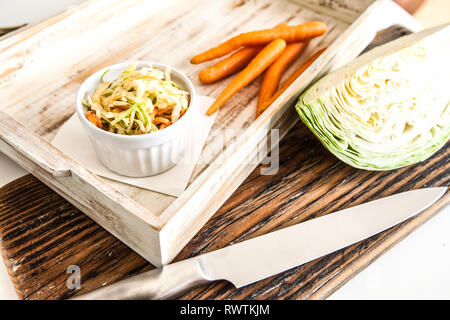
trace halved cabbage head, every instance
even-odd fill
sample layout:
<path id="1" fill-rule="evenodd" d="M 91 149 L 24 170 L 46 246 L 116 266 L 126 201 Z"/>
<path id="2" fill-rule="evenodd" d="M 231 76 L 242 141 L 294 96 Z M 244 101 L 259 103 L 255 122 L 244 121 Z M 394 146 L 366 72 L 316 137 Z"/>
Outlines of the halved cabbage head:
<path id="1" fill-rule="evenodd" d="M 415 163 L 427 159 L 448 141 L 450 134 L 450 26 L 427 30 L 401 38 L 374 49 L 362 55 L 349 64 L 325 76 L 300 96 L 296 108 L 302 120 L 331 152 L 344 162 L 355 167 L 370 170 L 389 170 Z"/>

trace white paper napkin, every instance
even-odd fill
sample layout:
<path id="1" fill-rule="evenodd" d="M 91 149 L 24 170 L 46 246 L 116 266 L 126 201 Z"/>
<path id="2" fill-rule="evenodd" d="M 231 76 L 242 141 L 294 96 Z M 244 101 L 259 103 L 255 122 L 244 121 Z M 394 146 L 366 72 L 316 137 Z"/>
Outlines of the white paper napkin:
<path id="1" fill-rule="evenodd" d="M 141 178 L 133 178 L 119 175 L 111 171 L 102 164 L 96 156 L 95 151 L 87 134 L 80 123 L 77 115 L 75 114 L 67 121 L 62 126 L 52 141 L 52 144 L 60 150 L 84 166 L 100 176 L 119 181 L 124 183 L 174 196 L 179 196 L 186 188 L 197 161 L 202 151 L 205 142 L 215 119 L 215 115 L 211 116 L 206 116 L 206 109 L 213 103 L 214 99 L 204 96 L 197 96 L 197 104 L 193 106 L 195 113 L 194 121 L 191 126 L 190 135 L 187 140 L 188 145 L 184 154 L 177 165 L 171 169 L 158 175 Z"/>

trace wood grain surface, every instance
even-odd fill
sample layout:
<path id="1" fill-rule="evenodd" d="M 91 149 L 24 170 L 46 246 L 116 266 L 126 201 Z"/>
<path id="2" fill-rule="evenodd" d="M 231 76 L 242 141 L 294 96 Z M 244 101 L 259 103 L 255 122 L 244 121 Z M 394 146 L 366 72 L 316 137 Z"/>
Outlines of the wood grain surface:
<path id="1" fill-rule="evenodd" d="M 154 3 L 144 0 L 97 0 L 84 3 L 63 14 L 28 29 L 0 43 L 0 116 L 0 150 L 152 263 L 158 265 L 169 263 L 255 168 L 270 129 L 279 128 L 280 138 L 298 121 L 286 100 L 295 98 L 326 66 L 334 66 L 337 62 L 346 63 L 361 51 L 370 38 L 366 36 L 366 26 L 378 30 L 385 23 L 397 22 L 400 18 L 380 20 L 375 25 L 365 17 L 382 15 L 392 3 L 381 3 L 362 13 L 363 9 L 374 0 L 364 0 L 365 6 L 354 0 L 338 0 L 343 6 L 361 15 L 353 25 L 321 12 L 322 7 L 330 7 L 318 0 L 309 0 L 315 9 L 309 8 L 287 1 L 212 1 L 192 0 L 188 7 L 179 0 L 159 3 L 164 6 L 155 10 Z M 327 51 L 255 121 L 255 113 L 259 79 L 236 94 L 218 113 L 187 189 L 177 198 L 116 181 L 100 180 L 83 167 L 62 155 L 48 144 L 64 122 L 73 115 L 76 94 L 82 82 L 95 71 L 120 61 L 157 61 L 178 68 L 192 80 L 198 94 L 216 97 L 231 79 L 227 79 L 208 86 L 199 84 L 198 73 L 206 65 L 193 65 L 189 61 L 194 54 L 214 45 L 217 41 L 247 30 L 261 29 L 284 22 L 297 24 L 313 20 L 322 21 L 328 25 L 327 33 L 311 41 L 303 54 L 290 68 L 296 68 L 320 48 L 328 47 Z M 345 17 L 344 11 L 335 8 L 334 13 Z M 344 54 L 340 53 L 348 44 L 352 48 Z M 363 41 L 345 41 L 356 37 Z"/>
<path id="2" fill-rule="evenodd" d="M 204 253 L 306 220 L 403 191 L 425 187 L 448 186 L 450 179 L 449 143 L 426 162 L 392 171 L 384 172 L 363 171 L 347 166 L 330 154 L 302 124 L 298 123 L 280 144 L 280 168 L 277 174 L 268 176 L 260 175 L 261 165 L 255 170 L 175 259 L 179 260 Z M 0 220 L 1 250 L 17 292 L 23 299 L 60 299 L 79 294 L 153 268 L 150 264 L 31 175 L 27 175 L 7 185 L 0 190 Z M 449 202 L 450 197 L 448 192 L 440 201 L 414 218 L 371 238 L 301 266 L 243 288 L 236 289 L 225 281 L 218 282 L 195 289 L 181 297 L 185 299 L 320 299 L 325 298 L 396 243 L 430 218 Z M 65 284 L 69 276 L 66 271 L 70 265 L 79 265 L 81 272 L 81 290 L 69 290 Z"/>

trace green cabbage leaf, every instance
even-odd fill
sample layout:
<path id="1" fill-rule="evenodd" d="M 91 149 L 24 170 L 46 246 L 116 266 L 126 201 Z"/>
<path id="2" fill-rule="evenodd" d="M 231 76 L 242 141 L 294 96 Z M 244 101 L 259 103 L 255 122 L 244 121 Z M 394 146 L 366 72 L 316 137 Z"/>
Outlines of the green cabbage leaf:
<path id="1" fill-rule="evenodd" d="M 341 160 L 354 167 L 370 170 L 391 170 L 425 160 L 446 144 L 450 136 L 450 27 L 446 26 L 427 30 L 407 36 L 371 50 L 348 64 L 326 75 L 303 93 L 299 98 L 296 109 L 301 119 L 317 137 L 325 147 Z"/>

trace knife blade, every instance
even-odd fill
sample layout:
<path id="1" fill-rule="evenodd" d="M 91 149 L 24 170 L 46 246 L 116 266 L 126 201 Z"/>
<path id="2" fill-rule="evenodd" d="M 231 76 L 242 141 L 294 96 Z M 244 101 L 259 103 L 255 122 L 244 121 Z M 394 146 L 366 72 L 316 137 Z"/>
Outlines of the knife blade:
<path id="1" fill-rule="evenodd" d="M 447 191 L 446 187 L 413 190 L 387 197 L 342 210 L 248 240 L 214 251 L 155 269 L 77 297 L 74 299 L 160 299 L 173 298 L 196 286 L 215 280 L 227 280 L 238 288 L 269 277 L 298 266 L 358 242 L 396 225 L 426 209 L 439 199 Z"/>

